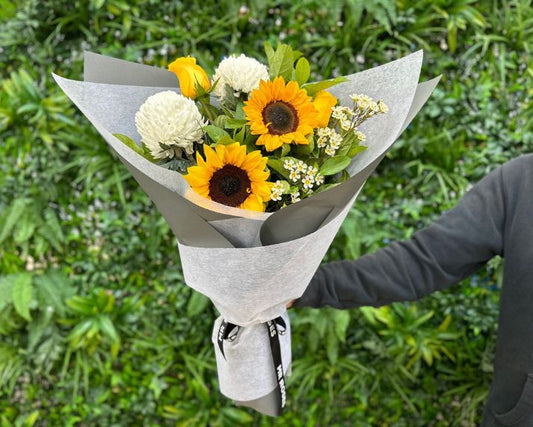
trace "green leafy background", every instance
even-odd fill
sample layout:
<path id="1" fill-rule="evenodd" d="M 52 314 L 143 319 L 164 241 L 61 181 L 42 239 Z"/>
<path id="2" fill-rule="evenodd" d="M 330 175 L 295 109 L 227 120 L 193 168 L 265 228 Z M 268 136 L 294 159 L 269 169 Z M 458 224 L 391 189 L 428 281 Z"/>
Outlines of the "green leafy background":
<path id="1" fill-rule="evenodd" d="M 194 55 L 210 73 L 224 55 L 243 52 L 264 61 L 263 42 L 280 39 L 303 52 L 311 64 L 311 79 L 336 77 L 381 64 L 423 47 L 425 53 L 423 78 L 444 75 L 435 93 L 371 178 L 328 253 L 325 260 L 355 258 L 410 235 L 450 208 L 469 187 L 494 167 L 533 148 L 531 93 L 533 8 L 530 0 L 427 0 L 325 1 L 313 0 L 268 2 L 119 0 L 0 0 L 0 425 L 5 426 L 135 425 L 224 426 L 244 425 L 317 426 L 375 425 L 384 426 L 471 426 L 479 423 L 491 376 L 502 262 L 498 259 L 459 285 L 416 303 L 345 311 L 292 309 L 294 363 L 286 414 L 275 420 L 235 406 L 219 394 L 210 332 L 216 313 L 208 301 L 184 285 L 175 241 L 161 216 L 99 136 L 51 80 L 52 71 L 69 78 L 81 79 L 83 49 L 163 67 L 177 56 Z"/>

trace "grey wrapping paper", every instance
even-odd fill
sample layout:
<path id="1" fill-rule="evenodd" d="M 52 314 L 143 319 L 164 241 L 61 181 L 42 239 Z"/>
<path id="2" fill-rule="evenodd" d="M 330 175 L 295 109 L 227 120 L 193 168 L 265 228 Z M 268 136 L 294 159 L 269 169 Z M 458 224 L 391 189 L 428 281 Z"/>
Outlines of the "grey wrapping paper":
<path id="1" fill-rule="evenodd" d="M 280 316 L 288 320 L 285 308 L 287 302 L 301 296 L 366 180 L 427 99 L 438 82 L 438 78 L 424 83 L 418 83 L 422 59 L 421 51 L 384 65 L 348 76 L 349 81 L 332 88 L 331 92 L 347 105 L 350 93 L 362 93 L 385 100 L 390 113 L 374 117 L 360 127 L 367 136 L 368 149 L 354 158 L 349 168 L 351 180 L 274 213 L 251 212 L 225 206 L 204 198 L 193 192 L 180 174 L 154 165 L 117 140 L 112 133 L 123 133 L 140 142 L 134 121 L 135 113 L 149 95 L 165 90 L 179 90 L 177 78 L 168 71 L 90 53 L 85 56 L 85 82 L 69 80 L 53 75 L 59 85 L 96 128 L 162 213 L 176 236 L 186 283 L 211 299 L 221 314 L 214 327 L 214 338 L 222 318 L 241 327 L 237 340 L 231 343 L 225 342 L 226 358 L 215 345 L 220 390 L 224 395 L 269 415 L 275 415 L 271 397 L 277 385 L 264 322 Z M 282 359 L 286 372 L 291 364 L 290 325 L 281 340 Z"/>
<path id="2" fill-rule="evenodd" d="M 224 342 L 224 356 L 217 345 L 217 332 L 223 319 L 222 315 L 215 322 L 212 338 L 215 350 L 217 365 L 226 367 L 218 371 L 220 390 L 224 395 L 229 396 L 238 392 L 240 401 L 251 401 L 261 398 L 266 394 L 264 390 L 273 391 L 277 385 L 275 377 L 270 375 L 265 368 L 273 366 L 267 329 L 265 324 L 260 324 L 250 327 L 242 328 L 233 342 Z M 282 316 L 287 326 L 284 334 L 280 336 L 280 344 L 282 351 L 282 361 L 286 372 L 291 363 L 290 321 L 286 311 Z M 256 375 L 259 369 L 260 375 Z"/>

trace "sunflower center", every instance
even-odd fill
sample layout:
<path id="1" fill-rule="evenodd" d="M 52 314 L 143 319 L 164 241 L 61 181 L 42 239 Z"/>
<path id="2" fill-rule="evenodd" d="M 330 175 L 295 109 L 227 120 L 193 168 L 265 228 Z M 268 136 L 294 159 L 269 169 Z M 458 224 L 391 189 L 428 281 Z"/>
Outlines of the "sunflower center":
<path id="1" fill-rule="evenodd" d="M 251 191 L 251 182 L 246 171 L 233 165 L 226 164 L 220 169 L 213 173 L 209 183 L 209 197 L 214 201 L 233 207 L 237 207 L 243 203 L 248 197 Z"/>
<path id="2" fill-rule="evenodd" d="M 296 109 L 290 104 L 280 100 L 269 103 L 264 109 L 262 113 L 264 122 L 268 123 L 269 134 L 280 135 L 296 131 L 299 123 Z"/>

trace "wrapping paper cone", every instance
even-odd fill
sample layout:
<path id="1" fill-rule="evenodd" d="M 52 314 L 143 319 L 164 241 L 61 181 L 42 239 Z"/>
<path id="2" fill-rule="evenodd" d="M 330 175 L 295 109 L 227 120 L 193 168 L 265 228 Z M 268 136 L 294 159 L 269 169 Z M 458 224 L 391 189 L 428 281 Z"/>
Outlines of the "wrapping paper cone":
<path id="1" fill-rule="evenodd" d="M 419 51 L 400 59 L 366 71 L 347 76 L 349 80 L 330 89 L 341 103 L 348 103 L 350 93 L 364 93 L 384 100 L 389 107 L 389 114 L 376 116 L 359 128 L 367 135 L 368 149 L 356 156 L 349 167 L 350 179 L 341 184 L 273 213 L 259 213 L 225 206 L 199 196 L 191 190 L 182 175 L 151 163 L 119 141 L 113 134 L 122 133 L 140 141 L 134 122 L 135 113 L 148 97 L 163 90 L 179 91 L 177 78 L 168 71 L 90 53 L 85 56 L 85 81 L 73 81 L 53 75 L 58 84 L 95 127 L 129 170 L 163 215 L 177 238 L 186 284 L 210 298 L 222 315 L 214 324 L 213 337 L 221 392 L 228 397 L 269 415 L 278 415 L 284 402 L 284 375 L 289 373 L 291 361 L 290 326 L 285 307 L 286 303 L 301 296 L 321 261 L 366 180 L 429 97 L 440 78 L 418 84 L 423 52 Z"/>

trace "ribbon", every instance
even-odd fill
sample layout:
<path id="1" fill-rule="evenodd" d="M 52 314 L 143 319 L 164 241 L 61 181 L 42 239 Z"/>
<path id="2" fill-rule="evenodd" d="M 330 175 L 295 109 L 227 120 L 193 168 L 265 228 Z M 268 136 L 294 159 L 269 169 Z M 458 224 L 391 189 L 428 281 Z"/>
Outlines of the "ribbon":
<path id="1" fill-rule="evenodd" d="M 281 353 L 281 349 L 279 337 L 285 333 L 286 329 L 286 323 L 281 316 L 265 323 L 269 337 L 270 345 L 277 384 L 278 393 L 276 394 L 277 398 L 278 414 L 281 414 L 286 404 L 286 385 Z M 240 327 L 232 323 L 222 320 L 217 336 L 217 342 L 222 355 L 226 359 L 224 351 L 224 341 L 233 342 L 237 337 Z"/>

